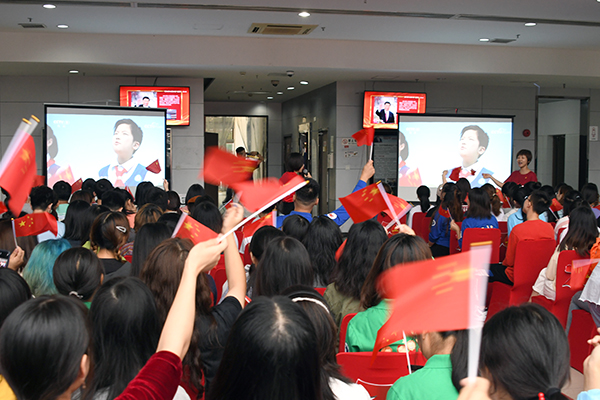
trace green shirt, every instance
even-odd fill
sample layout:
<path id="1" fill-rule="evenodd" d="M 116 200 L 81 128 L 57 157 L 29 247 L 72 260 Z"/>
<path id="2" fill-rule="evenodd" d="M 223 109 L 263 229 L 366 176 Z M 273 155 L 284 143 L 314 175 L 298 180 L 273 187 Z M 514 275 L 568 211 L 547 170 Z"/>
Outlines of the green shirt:
<path id="1" fill-rule="evenodd" d="M 362 310 L 360 306 L 360 301 L 351 297 L 348 297 L 342 294 L 335 288 L 335 284 L 333 283 L 328 286 L 323 296 L 330 307 L 331 312 L 338 327 L 340 327 L 343 317 L 348 314 L 357 313 Z"/>
<path id="2" fill-rule="evenodd" d="M 378 331 L 389 318 L 388 300 L 382 300 L 379 304 L 359 313 L 351 319 L 348 324 L 346 338 L 346 351 L 353 352 L 369 352 L 373 351 Z M 397 347 L 404 344 L 404 340 L 400 340 L 390 345 L 391 351 L 397 351 Z M 412 341 L 416 348 L 416 343 L 413 338 L 407 336 L 408 342 Z"/>
<path id="3" fill-rule="evenodd" d="M 426 363 L 424 367 L 413 373 L 397 380 L 387 393 L 386 400 L 418 400 L 422 399 L 435 400 L 456 400 L 458 396 L 458 392 L 452 383 L 451 378 L 452 368 L 450 359 L 450 355 L 445 354 L 443 355 L 433 355 Z"/>

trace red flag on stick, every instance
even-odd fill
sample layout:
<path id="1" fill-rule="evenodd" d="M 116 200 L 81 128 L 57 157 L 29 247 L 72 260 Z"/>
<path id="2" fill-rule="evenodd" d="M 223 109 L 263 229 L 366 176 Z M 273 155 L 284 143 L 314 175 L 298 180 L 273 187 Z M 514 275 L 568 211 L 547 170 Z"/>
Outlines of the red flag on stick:
<path id="1" fill-rule="evenodd" d="M 161 169 L 158 158 L 157 160 L 152 163 L 146 167 L 146 171 L 147 170 L 153 173 L 157 174 L 161 172 Z"/>
<path id="2" fill-rule="evenodd" d="M 0 186 L 11 196 L 8 205 L 13 214 L 19 215 L 28 196 L 33 186 L 37 168 L 35 158 L 35 144 L 30 132 L 37 126 L 37 122 L 28 121 L 24 119 L 17 130 L 4 155 L 0 163 Z"/>
<path id="3" fill-rule="evenodd" d="M 82 182 L 82 178 L 79 178 L 78 180 L 73 183 L 72 188 L 72 193 L 77 192 L 75 191 L 81 190 L 83 181 Z"/>
<path id="4" fill-rule="evenodd" d="M 398 219 L 402 218 L 405 214 L 409 212 L 412 207 L 408 202 L 401 198 L 394 196 L 388 193 L 387 195 L 394 209 L 394 212 L 388 208 L 383 211 L 389 216 L 393 216 L 395 211 Z"/>
<path id="5" fill-rule="evenodd" d="M 243 237 L 245 238 L 253 236 L 256 231 L 262 227 L 267 226 L 276 226 L 276 220 L 275 209 L 274 211 L 261 218 L 259 218 L 243 226 Z"/>
<path id="6" fill-rule="evenodd" d="M 74 177 L 70 165 L 65 167 L 61 167 L 55 174 L 48 178 L 48 185 L 49 187 L 53 187 L 55 183 L 62 180 L 70 184 L 74 183 Z"/>
<path id="7" fill-rule="evenodd" d="M 2 214 L 8 211 L 8 209 L 4 203 L 2 202 L 0 202 L 0 214 Z"/>
<path id="8" fill-rule="evenodd" d="M 368 145 L 372 145 L 374 140 L 374 135 L 375 131 L 373 127 L 368 127 L 370 128 L 365 128 L 353 134 L 352 137 L 356 140 L 357 144 L 357 146 Z"/>
<path id="9" fill-rule="evenodd" d="M 375 356 L 378 350 L 402 338 L 402 331 L 409 332 L 439 331 L 458 330 L 483 326 L 483 310 L 491 252 L 491 246 L 474 247 L 471 251 L 437 259 L 400 265 L 386 271 L 378 279 L 378 288 L 382 297 L 392 299 L 392 306 L 390 318 L 378 332 L 373 354 Z"/>
<path id="10" fill-rule="evenodd" d="M 29 214 L 23 217 L 14 220 L 15 235 L 18 237 L 37 235 L 44 232 L 49 231 L 56 236 L 58 232 L 57 221 L 51 214 L 45 212 L 41 213 L 37 213 Z"/>
<path id="11" fill-rule="evenodd" d="M 256 160 L 241 158 L 222 150 L 215 146 L 208 149 L 205 154 L 204 167 L 203 177 L 206 182 L 215 185 L 223 184 L 231 187 L 235 183 L 247 181 L 252 177 L 253 171 L 257 168 L 260 161 Z"/>
<path id="12" fill-rule="evenodd" d="M 353 193 L 345 197 L 339 198 L 340 201 L 352 219 L 354 223 L 359 223 L 372 218 L 382 211 L 388 208 L 384 198 L 378 186 L 377 182 Z"/>
<path id="13" fill-rule="evenodd" d="M 555 197 L 552 201 L 550 208 L 553 212 L 556 212 L 564 208 L 563 207 L 563 206 Z"/>
<path id="14" fill-rule="evenodd" d="M 308 182 L 298 174 L 284 185 L 281 185 L 277 179 L 266 179 L 258 181 L 246 181 L 232 184 L 231 187 L 239 197 L 240 202 L 247 209 L 253 213 L 268 207 L 304 186 Z"/>
<path id="15" fill-rule="evenodd" d="M 204 225 L 194 219 L 185 213 L 182 213 L 178 223 L 171 237 L 176 237 L 190 239 L 195 244 L 215 238 L 219 235 L 218 234 Z"/>

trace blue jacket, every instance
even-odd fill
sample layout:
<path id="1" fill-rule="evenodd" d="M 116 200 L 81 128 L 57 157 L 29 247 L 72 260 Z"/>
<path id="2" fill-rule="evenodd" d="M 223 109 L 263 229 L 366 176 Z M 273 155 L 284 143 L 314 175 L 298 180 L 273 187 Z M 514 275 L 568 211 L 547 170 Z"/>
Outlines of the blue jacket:
<path id="1" fill-rule="evenodd" d="M 146 167 L 139 163 L 130 177 L 123 183 L 127 187 L 135 187 L 144 180 L 146 175 L 147 171 Z M 99 178 L 108 178 L 108 171 L 109 165 L 108 165 L 99 170 Z"/>
<path id="2" fill-rule="evenodd" d="M 450 219 L 441 215 L 436 211 L 432 217 L 432 223 L 430 232 L 429 237 L 429 241 L 435 244 L 446 247 L 450 248 L 450 228 L 449 230 Z"/>
<path id="3" fill-rule="evenodd" d="M 325 215 L 331 219 L 339 226 L 343 225 L 350 217 L 343 205 L 332 212 Z M 289 216 L 294 215 L 298 215 L 302 216 L 311 222 L 313 218 L 311 213 L 303 212 L 292 211 L 289 215 L 282 215 L 277 217 L 276 227 L 281 228 L 284 220 Z M 366 182 L 359 180 L 352 192 L 352 193 L 358 190 L 360 190 L 366 187 Z"/>
<path id="4" fill-rule="evenodd" d="M 499 228 L 499 226 L 496 217 L 490 214 L 490 217 L 486 219 L 467 218 L 463 220 L 461 228 L 461 239 L 459 239 L 459 244 L 462 249 L 462 238 L 464 234 L 465 229 L 472 228 Z"/>

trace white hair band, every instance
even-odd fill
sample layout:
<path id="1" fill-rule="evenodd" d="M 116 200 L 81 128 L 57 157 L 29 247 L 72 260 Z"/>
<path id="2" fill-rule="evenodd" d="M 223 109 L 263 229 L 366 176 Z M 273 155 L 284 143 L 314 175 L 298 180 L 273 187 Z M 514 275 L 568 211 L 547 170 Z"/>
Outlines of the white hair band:
<path id="1" fill-rule="evenodd" d="M 309 301 L 314 303 L 317 304 L 322 307 L 329 313 L 329 310 L 326 305 L 322 302 L 316 299 L 307 297 L 297 297 L 292 299 L 293 302 L 305 301 Z"/>

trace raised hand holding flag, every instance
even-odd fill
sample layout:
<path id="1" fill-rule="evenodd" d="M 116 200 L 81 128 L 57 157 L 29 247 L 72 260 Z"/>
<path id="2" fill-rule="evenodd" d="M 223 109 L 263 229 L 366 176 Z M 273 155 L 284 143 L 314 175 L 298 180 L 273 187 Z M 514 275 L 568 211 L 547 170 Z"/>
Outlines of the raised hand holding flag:
<path id="1" fill-rule="evenodd" d="M 382 195 L 377 183 L 375 183 L 339 199 L 342 204 L 352 219 L 354 223 L 360 223 L 372 218 L 380 212 L 388 208 L 385 200 Z"/>
<path id="2" fill-rule="evenodd" d="M 189 239 L 195 244 L 218 237 L 218 234 L 209 228 L 194 219 L 184 212 L 182 214 L 172 235 L 174 237 Z"/>
<path id="3" fill-rule="evenodd" d="M 358 146 L 366 145 L 371 146 L 369 160 L 373 159 L 372 158 L 373 152 L 373 147 L 374 135 L 375 131 L 373 127 L 369 127 L 361 130 L 353 134 L 352 136 L 356 141 Z"/>
<path id="4" fill-rule="evenodd" d="M 14 220 L 14 229 L 16 237 L 30 236 L 37 235 L 44 232 L 49 231 L 56 236 L 58 232 L 58 226 L 56 218 L 50 214 L 45 212 L 37 213 L 29 214 Z"/>

